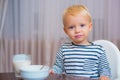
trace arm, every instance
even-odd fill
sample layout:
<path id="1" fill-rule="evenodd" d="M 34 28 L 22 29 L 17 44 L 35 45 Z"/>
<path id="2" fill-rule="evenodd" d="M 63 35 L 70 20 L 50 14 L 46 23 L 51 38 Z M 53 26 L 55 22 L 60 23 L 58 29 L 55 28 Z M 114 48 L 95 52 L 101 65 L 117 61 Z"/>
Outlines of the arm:
<path id="1" fill-rule="evenodd" d="M 52 70 L 50 70 L 51 75 L 52 74 L 56 73 L 57 74 L 61 74 L 63 71 L 63 59 L 62 48 L 60 48 L 57 53 L 56 58 L 56 60 L 52 68 Z"/>
<path id="2" fill-rule="evenodd" d="M 103 50 L 103 54 L 102 52 L 99 60 L 99 68 L 100 76 L 100 80 L 110 80 L 111 75 L 111 71 L 109 65 L 106 55 L 106 54 Z"/>
<path id="3" fill-rule="evenodd" d="M 111 80 L 106 76 L 100 76 L 100 80 Z"/>

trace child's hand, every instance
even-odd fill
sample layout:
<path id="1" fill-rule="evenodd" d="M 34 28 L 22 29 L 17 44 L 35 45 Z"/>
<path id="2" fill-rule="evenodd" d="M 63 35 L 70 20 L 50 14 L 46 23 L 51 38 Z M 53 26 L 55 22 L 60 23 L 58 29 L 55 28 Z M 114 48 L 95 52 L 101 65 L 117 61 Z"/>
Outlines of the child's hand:
<path id="1" fill-rule="evenodd" d="M 50 69 L 49 74 L 53 75 L 51 74 L 54 74 L 54 72 L 55 71 L 51 70 Z"/>
<path id="2" fill-rule="evenodd" d="M 111 80 L 109 78 L 105 76 L 101 76 L 100 79 L 101 80 Z"/>

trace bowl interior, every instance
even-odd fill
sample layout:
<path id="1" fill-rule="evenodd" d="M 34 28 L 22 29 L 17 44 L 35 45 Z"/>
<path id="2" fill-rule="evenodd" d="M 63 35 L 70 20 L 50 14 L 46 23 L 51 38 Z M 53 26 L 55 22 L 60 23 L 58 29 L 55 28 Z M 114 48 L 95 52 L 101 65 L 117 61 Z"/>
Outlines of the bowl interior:
<path id="1" fill-rule="evenodd" d="M 49 67 L 48 66 L 40 65 L 31 65 L 27 66 L 21 67 L 21 69 L 19 70 L 28 72 L 37 71 L 44 71 L 49 70 Z"/>
<path id="2" fill-rule="evenodd" d="M 20 69 L 20 71 L 21 77 L 25 79 L 26 80 L 44 80 L 47 76 L 48 78 L 49 72 L 49 67 L 48 66 L 38 65 L 28 65 L 30 66 L 25 66 Z"/>

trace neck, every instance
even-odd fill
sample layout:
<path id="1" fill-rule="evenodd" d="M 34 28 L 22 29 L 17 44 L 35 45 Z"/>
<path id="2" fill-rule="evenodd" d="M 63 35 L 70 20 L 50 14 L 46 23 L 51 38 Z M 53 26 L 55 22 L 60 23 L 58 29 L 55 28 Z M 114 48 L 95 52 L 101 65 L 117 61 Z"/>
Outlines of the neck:
<path id="1" fill-rule="evenodd" d="M 79 45 L 90 45 L 91 44 L 88 40 L 87 42 L 81 43 L 72 42 L 74 43 L 72 44 Z"/>

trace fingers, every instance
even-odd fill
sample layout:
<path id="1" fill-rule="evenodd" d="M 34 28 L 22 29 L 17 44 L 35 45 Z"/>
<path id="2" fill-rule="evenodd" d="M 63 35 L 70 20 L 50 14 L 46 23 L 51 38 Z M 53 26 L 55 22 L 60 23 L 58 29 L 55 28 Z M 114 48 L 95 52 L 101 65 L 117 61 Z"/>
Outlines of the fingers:
<path id="1" fill-rule="evenodd" d="M 50 69 L 49 74 L 53 75 L 51 74 L 54 74 L 54 72 L 55 71 L 51 70 Z"/>

